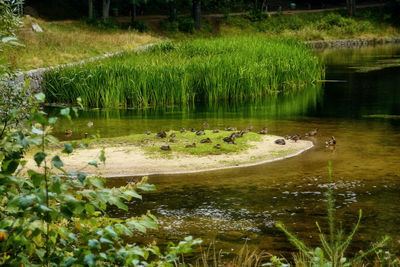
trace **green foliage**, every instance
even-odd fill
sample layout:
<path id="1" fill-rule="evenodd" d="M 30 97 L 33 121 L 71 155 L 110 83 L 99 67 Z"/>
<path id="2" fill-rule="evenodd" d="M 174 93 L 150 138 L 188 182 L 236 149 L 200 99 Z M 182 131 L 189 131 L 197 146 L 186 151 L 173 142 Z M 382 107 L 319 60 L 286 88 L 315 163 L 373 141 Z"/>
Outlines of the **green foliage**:
<path id="1" fill-rule="evenodd" d="M 366 251 L 354 256 L 350 258 L 346 258 L 346 252 L 351 242 L 359 227 L 362 216 L 362 211 L 360 210 L 357 222 L 350 233 L 346 237 L 344 231 L 341 229 L 337 230 L 335 224 L 335 210 L 334 206 L 335 202 L 333 194 L 333 190 L 334 182 L 332 176 L 332 169 L 330 161 L 328 166 L 330 185 L 326 194 L 327 198 L 327 209 L 329 229 L 329 237 L 322 230 L 318 222 L 316 224 L 320 233 L 319 236 L 322 248 L 318 247 L 314 249 L 309 247 L 301 240 L 287 229 L 282 223 L 276 223 L 277 227 L 286 234 L 289 240 L 300 252 L 300 256 L 295 258 L 295 262 L 296 266 L 326 266 L 335 267 L 344 266 L 342 267 L 359 265 L 365 257 L 375 252 L 379 252 L 381 247 L 389 240 L 388 236 L 383 237 L 380 241 L 373 245 Z"/>
<path id="2" fill-rule="evenodd" d="M 149 30 L 149 26 L 145 23 L 140 21 L 135 21 L 133 25 L 131 25 L 131 28 L 136 30 L 140 32 L 147 32 Z"/>
<path id="3" fill-rule="evenodd" d="M 190 17 L 180 16 L 175 19 L 171 20 L 172 19 L 164 19 L 161 23 L 162 26 L 165 31 L 173 33 L 178 31 L 186 33 L 194 33 L 194 19 Z"/>
<path id="4" fill-rule="evenodd" d="M 268 94 L 275 94 L 280 90 L 288 92 L 309 84 L 324 77 L 324 69 L 317 57 L 313 56 L 306 46 L 296 41 L 246 36 L 232 38 L 200 39 L 177 44 L 175 50 L 169 45 L 160 44 L 162 48 L 153 47 L 148 52 L 140 53 L 129 53 L 105 60 L 73 67 L 52 70 L 45 75 L 45 89 L 52 102 L 71 103 L 78 97 L 82 97 L 82 102 L 85 106 L 94 107 L 130 107 L 154 105 L 163 105 L 201 101 L 213 102 L 224 100 L 258 99 Z"/>
<path id="5" fill-rule="evenodd" d="M 48 119 L 45 113 L 33 107 L 23 127 L 5 131 L 0 143 L 0 264 L 10 266 L 141 266 L 171 266 L 179 260 L 179 255 L 192 252 L 192 246 L 201 242 L 188 237 L 177 245 L 170 244 L 163 254 L 155 245 L 143 246 L 126 242 L 126 238 L 157 229 L 157 218 L 148 213 L 141 216 L 124 219 L 111 218 L 108 214 L 108 208 L 112 206 L 127 211 L 127 203 L 134 199 L 142 199 L 137 190 L 153 190 L 154 186 L 147 184 L 145 179 L 138 183 L 131 183 L 119 188 L 107 188 L 105 179 L 100 177 L 88 177 L 80 172 L 66 172 L 60 154 L 51 155 L 45 152 L 49 144 L 58 144 L 58 140 L 50 134 L 52 127 L 56 120 L 52 118 Z M 35 147 L 39 151 L 33 156 L 37 167 L 30 169 L 25 168 L 27 161 L 22 157 L 27 150 Z M 79 145 L 75 143 L 65 144 L 63 153 L 70 154 Z M 63 109 L 61 115 L 68 117 L 72 116 L 71 109 Z M 34 99 L 42 104 L 45 95 L 37 94 Z M 103 152 L 98 160 L 106 161 Z M 14 125 L 14 115 L 8 123 Z M 84 143 L 79 146 L 85 147 Z"/>
<path id="6" fill-rule="evenodd" d="M 87 18 L 86 17 L 85 22 L 87 25 L 100 30 L 112 30 L 119 29 L 120 27 L 119 23 L 112 17 L 110 17 L 106 19 L 98 17 L 93 17 L 95 18 Z"/>

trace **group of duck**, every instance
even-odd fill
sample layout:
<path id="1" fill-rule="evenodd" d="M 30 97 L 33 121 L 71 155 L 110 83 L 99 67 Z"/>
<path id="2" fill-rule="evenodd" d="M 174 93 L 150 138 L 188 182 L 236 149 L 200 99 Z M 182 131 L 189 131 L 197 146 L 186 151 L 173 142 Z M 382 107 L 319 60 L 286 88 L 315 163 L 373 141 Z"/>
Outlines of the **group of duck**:
<path id="1" fill-rule="evenodd" d="M 224 129 L 227 131 L 233 131 L 230 135 L 223 138 L 222 140 L 227 144 L 236 144 L 234 139 L 243 137 L 243 135 L 253 130 L 253 126 L 250 126 L 245 129 L 238 131 L 237 127 L 229 127 Z M 287 140 L 291 140 L 295 142 L 303 138 L 298 134 L 292 136 L 288 135 L 285 136 L 284 139 L 278 139 L 274 141 L 275 144 L 280 145 L 285 145 Z M 205 129 L 208 128 L 208 123 L 205 122 L 203 125 L 204 129 L 203 130 L 195 130 L 193 127 L 187 130 L 183 127 L 180 131 L 181 133 L 192 132 L 196 135 L 199 136 L 205 135 Z M 318 128 L 311 131 L 306 133 L 305 136 L 310 137 L 316 136 L 318 132 Z M 156 137 L 161 138 L 167 138 L 168 134 L 164 131 L 156 133 Z M 336 145 L 336 140 L 332 135 L 332 139 L 326 142 L 326 146 L 332 146 Z M 265 127 L 259 131 L 258 130 L 258 134 L 264 135 L 268 134 L 268 128 Z M 169 136 L 169 142 L 175 142 L 176 133 L 171 133 Z M 199 143 L 212 143 L 212 141 L 208 136 L 207 138 L 201 139 Z M 170 151 L 171 147 L 168 145 L 164 145 L 159 148 L 165 151 Z M 185 146 L 185 148 L 195 148 L 197 143 L 192 143 Z M 216 149 L 221 149 L 221 144 L 217 144 L 213 147 Z M 214 133 L 219 133 L 220 131 L 219 129 L 215 129 L 211 131 Z M 151 132 L 150 131 L 146 131 L 145 134 L 150 136 Z"/>

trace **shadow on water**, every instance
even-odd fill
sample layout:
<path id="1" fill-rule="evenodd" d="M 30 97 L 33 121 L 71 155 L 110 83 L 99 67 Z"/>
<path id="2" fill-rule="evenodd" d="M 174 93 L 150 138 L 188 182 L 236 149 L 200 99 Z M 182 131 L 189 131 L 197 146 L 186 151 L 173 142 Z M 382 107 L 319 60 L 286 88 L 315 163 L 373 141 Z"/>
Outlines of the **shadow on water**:
<path id="1" fill-rule="evenodd" d="M 99 132 L 105 137 L 120 136 L 152 130 L 200 127 L 205 120 L 212 128 L 234 126 L 241 128 L 253 125 L 255 129 L 267 126 L 271 133 L 280 135 L 304 133 L 316 127 L 320 129 L 318 136 L 311 139 L 316 147 L 296 157 L 281 161 L 247 168 L 183 175 L 150 176 L 150 182 L 156 184 L 158 191 L 146 194 L 143 201 L 132 202 L 128 213 L 111 210 L 112 216 L 125 217 L 142 213 L 151 210 L 160 220 L 160 230 L 152 236 L 163 243 L 190 235 L 201 237 L 208 241 L 217 240 L 217 247 L 238 248 L 246 242 L 251 245 L 274 253 L 287 253 L 294 249 L 273 225 L 277 221 L 281 221 L 310 244 L 317 244 L 317 231 L 314 221 L 326 222 L 326 203 L 324 195 L 327 184 L 327 162 L 332 161 L 337 188 L 335 192 L 338 219 L 342 221 L 345 228 L 350 229 L 357 217 L 359 208 L 364 210 L 364 216 L 359 233 L 352 245 L 352 251 L 365 248 L 384 234 L 391 234 L 390 250 L 400 254 L 400 171 L 400 120 L 395 116 L 369 116 L 374 115 L 400 115 L 400 66 L 396 63 L 400 55 L 400 47 L 379 47 L 358 49 L 321 51 L 316 52 L 327 64 L 326 82 L 306 89 L 252 103 L 220 103 L 210 106 L 199 105 L 180 107 L 169 107 L 140 110 L 94 110 L 82 112 L 72 126 L 65 120 L 55 131 L 61 139 L 66 128 L 71 128 L 74 133 L 73 138 L 80 138 L 84 132 L 94 133 Z M 109 179 L 109 186 L 124 185 L 131 178 Z M 327 148 L 324 143 L 334 134 L 338 142 L 336 148 Z M 91 129 L 86 126 L 89 121 L 95 122 Z"/>

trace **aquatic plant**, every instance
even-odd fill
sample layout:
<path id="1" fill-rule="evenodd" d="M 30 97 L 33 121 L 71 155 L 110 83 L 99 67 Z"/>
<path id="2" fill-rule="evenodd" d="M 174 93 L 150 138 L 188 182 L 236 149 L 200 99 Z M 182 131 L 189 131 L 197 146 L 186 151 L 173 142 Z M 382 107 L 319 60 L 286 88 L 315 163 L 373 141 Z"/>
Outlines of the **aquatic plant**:
<path id="1" fill-rule="evenodd" d="M 367 256 L 378 251 L 389 239 L 389 236 L 384 236 L 380 241 L 373 245 L 367 250 L 350 258 L 346 258 L 346 252 L 351 242 L 359 227 L 362 216 L 362 211 L 360 210 L 357 222 L 350 233 L 346 237 L 344 231 L 341 229 L 337 230 L 335 223 L 335 210 L 334 205 L 335 201 L 333 195 L 332 185 L 333 183 L 331 162 L 329 162 L 328 170 L 329 174 L 330 185 L 326 194 L 327 198 L 327 210 L 329 230 L 329 236 L 325 235 L 317 221 L 316 224 L 320 233 L 319 236 L 322 247 L 318 247 L 314 249 L 307 246 L 305 243 L 292 233 L 280 222 L 276 223 L 277 227 L 286 234 L 290 242 L 299 250 L 299 254 L 294 258 L 296 266 L 329 266 L 333 267 L 340 266 L 354 266 L 361 263 Z"/>
<path id="2" fill-rule="evenodd" d="M 51 102 L 72 103 L 77 97 L 81 97 L 83 105 L 91 107 L 104 107 L 108 108 L 174 104 L 181 103 L 191 103 L 197 101 L 215 102 L 222 100 L 232 100 L 257 99 L 269 94 L 276 94 L 282 91 L 289 92 L 310 84 L 324 77 L 324 68 L 317 58 L 302 44 L 296 41 L 279 39 L 269 39 L 258 37 L 244 36 L 231 38 L 201 39 L 180 43 L 175 46 L 161 44 L 144 53 L 127 53 L 120 56 L 101 61 L 89 63 L 83 65 L 51 70 L 45 76 L 45 90 Z"/>

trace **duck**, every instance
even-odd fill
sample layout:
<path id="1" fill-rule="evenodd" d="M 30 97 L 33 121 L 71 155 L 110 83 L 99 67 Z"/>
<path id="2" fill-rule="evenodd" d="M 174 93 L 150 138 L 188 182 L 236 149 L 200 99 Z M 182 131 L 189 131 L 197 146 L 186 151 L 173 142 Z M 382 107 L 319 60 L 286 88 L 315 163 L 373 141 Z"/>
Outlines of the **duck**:
<path id="1" fill-rule="evenodd" d="M 286 143 L 284 139 L 277 139 L 276 141 L 275 139 L 275 144 L 281 145 L 285 145 Z"/>
<path id="2" fill-rule="evenodd" d="M 210 125 L 206 122 L 204 122 L 203 125 L 204 128 L 208 128 L 209 126 Z"/>
<path id="3" fill-rule="evenodd" d="M 243 137 L 243 134 L 246 132 L 243 130 L 239 131 L 241 132 L 236 132 L 235 135 L 235 137 L 240 137 L 238 138 Z"/>
<path id="4" fill-rule="evenodd" d="M 302 138 L 301 135 L 297 134 L 293 136 L 291 136 L 290 140 L 292 140 L 296 142 Z"/>
<path id="5" fill-rule="evenodd" d="M 203 135 L 205 135 L 205 131 L 204 130 L 200 130 L 196 132 L 197 137 L 198 136 Z"/>
<path id="6" fill-rule="evenodd" d="M 207 139 L 203 139 L 199 142 L 202 143 L 212 143 L 212 140 L 209 138 L 205 138 Z"/>
<path id="7" fill-rule="evenodd" d="M 164 146 L 161 146 L 160 149 L 166 151 L 170 151 L 171 149 L 172 148 L 168 145 Z"/>
<path id="8" fill-rule="evenodd" d="M 211 132 L 215 133 L 219 133 L 219 129 L 215 129 Z"/>
<path id="9" fill-rule="evenodd" d="M 85 139 L 88 138 L 88 133 L 86 132 L 85 131 L 84 136 Z"/>
<path id="10" fill-rule="evenodd" d="M 318 128 L 313 129 L 315 130 L 309 132 L 304 135 L 306 136 L 316 136 L 318 132 Z"/>
<path id="11" fill-rule="evenodd" d="M 151 133 L 152 132 L 148 130 L 144 133 L 147 135 L 150 135 Z"/>
<path id="12" fill-rule="evenodd" d="M 228 137 L 223 138 L 223 141 L 229 144 L 235 144 L 234 140 L 235 138 L 233 135 L 232 137 L 230 136 Z"/>
<path id="13" fill-rule="evenodd" d="M 72 132 L 73 134 L 72 130 L 68 129 L 69 130 L 65 130 L 65 135 L 68 137 L 72 136 Z"/>
<path id="14" fill-rule="evenodd" d="M 157 132 L 156 137 L 162 138 L 166 138 L 167 136 L 166 132 L 164 131 L 158 133 Z"/>
<path id="15" fill-rule="evenodd" d="M 89 121 L 87 124 L 88 127 L 90 128 L 95 124 L 91 121 Z"/>
<path id="16" fill-rule="evenodd" d="M 169 139 L 169 142 L 173 143 L 177 142 L 176 139 L 171 139 L 173 138 Z"/>
<path id="17" fill-rule="evenodd" d="M 185 128 L 181 128 L 180 132 L 183 133 L 187 132 L 186 131 L 186 129 Z"/>
<path id="18" fill-rule="evenodd" d="M 336 141 L 335 137 L 333 136 L 330 138 L 332 139 L 325 142 L 326 144 L 326 146 L 335 146 L 337 142 Z"/>
<path id="19" fill-rule="evenodd" d="M 171 133 L 170 136 L 170 138 L 175 138 L 176 136 L 176 134 L 175 133 Z"/>
<path id="20" fill-rule="evenodd" d="M 285 135 L 284 138 L 285 140 L 289 140 L 293 137 L 289 135 Z"/>
<path id="21" fill-rule="evenodd" d="M 264 135 L 268 133 L 268 129 L 269 128 L 265 127 L 263 129 L 258 132 L 258 134 L 263 134 Z"/>
<path id="22" fill-rule="evenodd" d="M 192 132 L 196 132 L 197 131 L 193 128 L 188 129 Z"/>
<path id="23" fill-rule="evenodd" d="M 186 145 L 185 148 L 195 148 L 196 147 L 196 143 L 192 143 L 194 144 Z"/>
<path id="24" fill-rule="evenodd" d="M 221 145 L 219 144 L 217 144 L 213 147 L 216 149 L 221 149 Z"/>
<path id="25" fill-rule="evenodd" d="M 224 129 L 227 131 L 237 131 L 237 128 L 235 127 L 229 127 Z"/>
<path id="26" fill-rule="evenodd" d="M 248 126 L 246 129 L 247 132 L 251 132 L 253 130 L 253 126 Z"/>

